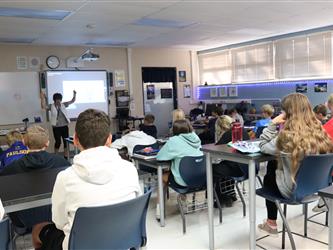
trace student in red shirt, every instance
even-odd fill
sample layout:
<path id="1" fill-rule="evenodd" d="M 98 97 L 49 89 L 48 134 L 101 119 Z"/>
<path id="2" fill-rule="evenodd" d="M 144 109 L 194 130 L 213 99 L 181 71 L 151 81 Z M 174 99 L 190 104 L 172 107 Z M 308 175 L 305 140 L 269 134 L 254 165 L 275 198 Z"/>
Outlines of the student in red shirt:
<path id="1" fill-rule="evenodd" d="M 333 94 L 331 94 L 328 99 L 327 104 L 327 108 L 330 110 L 331 114 L 331 119 L 323 125 L 323 127 L 327 133 L 331 138 L 333 141 L 333 121 L 332 117 L 333 111 Z"/>

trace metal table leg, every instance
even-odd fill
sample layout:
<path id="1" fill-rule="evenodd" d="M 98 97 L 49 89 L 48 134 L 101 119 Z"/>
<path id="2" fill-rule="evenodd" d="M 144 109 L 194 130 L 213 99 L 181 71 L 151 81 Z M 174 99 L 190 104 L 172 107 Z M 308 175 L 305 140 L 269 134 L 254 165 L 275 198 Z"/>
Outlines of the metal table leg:
<path id="1" fill-rule="evenodd" d="M 250 232 L 249 249 L 255 249 L 256 247 L 256 209 L 255 211 L 256 205 L 256 192 L 255 194 L 256 186 L 256 180 L 255 173 L 256 171 L 255 166 L 255 162 L 252 160 L 250 160 L 248 165 L 249 175 L 249 212 Z"/>
<path id="2" fill-rule="evenodd" d="M 67 148 L 67 157 L 69 162 L 71 162 L 70 153 L 70 144 L 68 140 L 66 140 Z"/>
<path id="3" fill-rule="evenodd" d="M 207 152 L 205 153 L 206 157 L 206 164 L 207 192 L 208 217 L 209 235 L 209 249 L 212 250 L 214 249 L 214 225 L 213 206 L 213 181 L 212 170 L 211 157 L 210 153 Z"/>
<path id="4" fill-rule="evenodd" d="M 163 227 L 165 226 L 165 217 L 164 204 L 164 200 L 163 183 L 163 171 L 161 166 L 158 166 L 157 173 L 158 171 L 158 186 L 159 198 L 160 216 L 160 226 Z"/>
<path id="5" fill-rule="evenodd" d="M 329 245 L 328 249 L 333 249 L 333 199 L 329 199 L 328 203 L 329 207 Z"/>

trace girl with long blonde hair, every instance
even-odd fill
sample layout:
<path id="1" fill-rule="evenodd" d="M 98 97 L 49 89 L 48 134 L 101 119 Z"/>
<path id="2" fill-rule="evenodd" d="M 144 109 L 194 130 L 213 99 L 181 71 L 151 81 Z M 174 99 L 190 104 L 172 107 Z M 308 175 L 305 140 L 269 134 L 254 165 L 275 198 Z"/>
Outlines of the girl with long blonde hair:
<path id="1" fill-rule="evenodd" d="M 283 112 L 272 121 L 260 137 L 261 141 L 260 146 L 261 152 L 278 156 L 278 163 L 274 162 L 270 162 L 267 167 L 267 172 L 264 179 L 264 187 L 274 192 L 280 192 L 283 197 L 290 198 L 295 188 L 295 178 L 300 167 L 300 163 L 305 156 L 311 154 L 323 154 L 333 152 L 333 145 L 329 137 L 323 129 L 319 120 L 317 120 L 308 99 L 305 95 L 298 93 L 292 93 L 283 98 L 281 105 Z M 276 235 L 278 233 L 276 221 L 277 217 L 277 208 L 274 202 L 266 200 L 266 204 L 268 219 L 258 226 L 260 230 Z M 278 132 L 277 126 L 282 129 Z"/>

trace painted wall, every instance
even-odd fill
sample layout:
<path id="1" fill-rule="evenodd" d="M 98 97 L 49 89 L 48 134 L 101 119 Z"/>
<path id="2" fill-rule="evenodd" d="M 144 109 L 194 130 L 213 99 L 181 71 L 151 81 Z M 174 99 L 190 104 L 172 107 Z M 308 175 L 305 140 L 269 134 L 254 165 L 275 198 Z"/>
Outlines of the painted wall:
<path id="1" fill-rule="evenodd" d="M 189 113 L 189 111 L 194 107 L 190 103 L 192 98 L 183 98 L 183 84 L 190 84 L 193 86 L 191 74 L 191 56 L 190 51 L 182 50 L 162 49 L 141 49 L 133 48 L 132 51 L 132 69 L 133 91 L 135 103 L 135 110 L 131 111 L 135 115 L 143 115 L 143 107 L 142 84 L 142 75 L 141 73 L 142 67 L 176 67 L 177 73 L 177 85 L 178 107 L 184 109 L 185 113 Z M 186 82 L 179 82 L 178 71 L 181 70 L 186 70 Z"/>
<path id="2" fill-rule="evenodd" d="M 310 80 L 288 81 L 269 83 L 248 84 L 232 85 L 231 87 L 237 86 L 238 92 L 238 97 L 216 97 L 214 98 L 210 97 L 211 89 L 214 88 L 220 88 L 216 86 L 198 87 L 197 96 L 200 100 L 205 100 L 208 104 L 210 101 L 219 102 L 226 102 L 231 101 L 234 99 L 252 99 L 256 107 L 257 111 L 260 111 L 260 106 L 267 103 L 273 103 L 277 99 L 282 99 L 284 96 L 294 92 L 296 92 L 296 84 L 307 84 L 307 92 L 302 94 L 307 95 L 310 101 L 313 106 L 325 103 L 331 93 L 333 93 L 333 80 L 330 79 L 326 80 Z M 327 92 L 315 92 L 315 83 L 327 83 Z M 227 85 L 221 86 L 221 87 L 225 87 Z M 227 105 L 230 107 L 231 105 Z"/>
<path id="3" fill-rule="evenodd" d="M 143 115 L 142 82 L 141 71 L 141 67 L 175 67 L 179 70 L 185 70 L 187 75 L 187 79 L 186 83 L 192 84 L 191 73 L 191 60 L 190 51 L 165 49 L 141 49 L 137 48 L 132 50 L 132 69 L 134 108 L 131 115 Z M 61 61 L 60 69 L 66 69 L 66 59 L 69 57 L 78 57 L 89 47 L 71 46 L 41 46 L 19 45 L 0 45 L 1 60 L 0 61 L 0 72 L 7 72 L 25 71 L 26 70 L 17 70 L 16 61 L 16 56 L 39 57 L 41 60 L 42 66 L 37 71 L 47 70 L 45 62 L 46 58 L 50 55 L 55 55 L 59 57 Z M 128 89 L 128 81 L 129 77 L 127 52 L 127 48 L 107 48 L 97 47 L 92 51 L 100 55 L 100 60 L 93 62 L 85 62 L 85 66 L 82 70 L 93 69 L 104 69 L 108 71 L 121 70 L 125 70 L 126 84 L 125 89 Z M 187 111 L 191 110 L 190 98 L 183 99 L 183 83 L 178 83 L 178 103 L 179 107 Z M 111 117 L 115 117 L 115 99 L 113 94 L 110 104 L 110 111 Z M 44 122 L 42 125 L 51 131 L 50 123 Z M 113 120 L 112 132 L 116 131 L 117 125 Z M 70 133 L 74 133 L 74 121 L 70 126 Z M 6 128 L 17 127 L 17 125 L 0 126 L 0 128 Z M 51 135 L 51 145 L 53 145 L 53 139 Z M 114 90 L 122 89 L 114 87 Z M 45 122 L 46 118 L 44 115 L 43 119 Z M 26 71 L 34 71 L 30 69 Z"/>

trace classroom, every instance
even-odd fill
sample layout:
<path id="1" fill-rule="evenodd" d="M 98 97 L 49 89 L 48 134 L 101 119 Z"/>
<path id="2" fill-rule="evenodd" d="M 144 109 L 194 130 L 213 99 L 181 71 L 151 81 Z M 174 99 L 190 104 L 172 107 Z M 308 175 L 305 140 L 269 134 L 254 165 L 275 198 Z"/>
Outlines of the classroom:
<path id="1" fill-rule="evenodd" d="M 105 0 L 47 0 L 19 1 L 0 1 L 0 177 L 0 250 L 63 249 L 333 249 L 333 1 L 329 0 Z"/>

